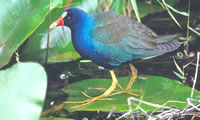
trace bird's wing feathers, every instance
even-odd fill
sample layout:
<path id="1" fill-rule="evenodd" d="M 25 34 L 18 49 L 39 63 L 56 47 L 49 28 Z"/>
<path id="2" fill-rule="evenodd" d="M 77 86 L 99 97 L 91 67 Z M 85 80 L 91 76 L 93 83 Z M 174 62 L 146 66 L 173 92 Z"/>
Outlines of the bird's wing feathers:
<path id="1" fill-rule="evenodd" d="M 157 48 L 157 43 L 156 39 L 157 35 L 150 29 L 144 25 L 140 23 L 135 20 L 122 15 L 110 12 L 106 12 L 108 13 L 101 13 L 94 15 L 95 20 L 95 28 L 93 32 L 93 38 L 94 42 L 98 44 L 98 46 L 102 46 L 100 47 L 96 47 L 96 51 L 100 53 L 103 53 L 108 56 L 111 56 L 112 60 L 111 65 L 115 65 L 123 63 L 132 60 L 137 55 L 145 57 L 145 50 L 152 50 L 156 48 Z M 146 56 L 149 57 L 149 55 Z"/>
<path id="2" fill-rule="evenodd" d="M 123 40 L 125 43 L 126 37 L 131 38 L 132 38 L 132 42 L 139 44 L 137 45 L 146 48 L 152 48 L 152 49 L 156 47 L 157 42 L 155 38 L 156 37 L 157 37 L 156 33 L 155 33 L 150 29 L 149 28 L 133 19 L 127 17 L 113 12 L 108 12 L 104 13 L 94 14 L 95 22 L 95 29 L 94 33 L 96 38 L 95 41 L 96 42 L 104 44 L 110 44 L 120 42 Z"/>
<path id="3" fill-rule="evenodd" d="M 103 13 L 95 14 L 94 17 L 95 25 L 93 33 L 93 39 L 96 46 L 95 47 L 97 53 L 101 53 L 104 57 L 107 56 L 107 57 L 112 60 L 108 64 L 115 66 L 117 66 L 125 62 L 140 58 L 142 59 L 146 59 L 158 56 L 176 49 L 180 46 L 179 42 L 175 40 L 176 35 L 167 35 L 159 36 L 150 29 L 144 25 L 140 23 L 135 20 L 119 14 L 111 12 L 106 12 L 108 13 Z"/>

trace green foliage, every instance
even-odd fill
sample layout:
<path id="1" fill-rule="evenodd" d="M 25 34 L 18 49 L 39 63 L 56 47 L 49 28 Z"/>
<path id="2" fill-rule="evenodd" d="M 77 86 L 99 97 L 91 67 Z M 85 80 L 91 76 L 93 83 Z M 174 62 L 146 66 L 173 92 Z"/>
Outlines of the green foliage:
<path id="1" fill-rule="evenodd" d="M 189 26 L 188 29 L 195 33 L 199 36 L 200 36 L 200 32 L 197 31 Z"/>
<path id="2" fill-rule="evenodd" d="M 0 67 L 6 65 L 9 61 L 12 55 L 25 40 L 34 32 L 45 19 L 45 18 L 48 14 L 50 9 L 49 6 L 50 1 L 48 0 L 37 1 L 35 0 L 1 0 L 0 15 L 1 13 L 0 22 Z M 51 9 L 55 8 L 58 5 L 62 3 L 62 0 L 53 0 L 51 4 Z"/>
<path id="3" fill-rule="evenodd" d="M 19 56 L 19 60 L 28 61 L 36 61 L 42 63 L 45 61 L 47 46 L 49 19 L 51 23 L 56 20 L 63 13 L 66 0 L 1 0 L 0 15 L 1 13 L 0 22 L 0 67 L 8 64 L 14 52 L 28 39 L 27 43 L 23 47 L 22 52 Z M 5 120 L 9 119 L 32 120 L 38 119 L 42 109 L 46 88 L 47 81 L 46 75 L 43 69 L 40 65 L 33 63 L 19 63 L 9 68 L 0 72 L 0 83 L 1 104 L 0 102 L 1 109 L 0 113 L 1 119 Z M 154 76 L 140 76 L 135 83 L 132 89 L 135 93 L 141 95 L 139 99 L 157 104 L 163 104 L 169 100 L 173 100 L 185 102 L 187 97 L 189 97 L 191 89 L 184 86 L 180 83 L 166 78 Z M 69 61 L 80 58 L 80 55 L 75 51 L 71 41 L 71 34 L 69 28 L 65 27 L 59 27 L 49 31 L 49 42 L 48 63 L 53 63 Z M 173 7 L 176 1 L 177 0 L 154 0 L 150 3 L 145 0 L 137 0 L 137 16 L 141 18 L 151 13 L 160 12 L 164 10 L 167 10 L 172 19 L 176 22 L 177 25 L 182 26 L 175 17 L 172 12 L 188 17 L 188 36 L 187 34 L 188 39 L 185 46 L 188 45 L 189 39 L 189 30 L 200 36 L 199 32 L 190 26 L 189 15 L 190 17 L 190 10 L 189 8 L 188 13 L 179 11 Z M 79 92 L 86 90 L 89 95 L 94 97 L 103 93 L 103 91 L 94 90 L 90 88 L 108 88 L 111 83 L 111 79 L 91 79 L 71 84 L 68 88 L 64 88 L 63 91 L 70 94 L 68 101 L 78 101 L 87 99 Z M 89 106 L 78 109 L 84 111 L 111 110 L 113 106 L 116 107 L 116 111 L 124 111 L 128 110 L 127 98 L 131 95 L 124 94 L 120 95 L 110 96 L 115 100 L 111 101 L 99 101 Z M 98 4 L 97 0 L 73 0 L 71 7 L 78 7 L 90 13 L 97 13 Z M 106 7 L 110 7 L 110 11 L 121 13 L 123 13 L 123 7 L 128 8 L 133 8 L 130 5 L 130 1 L 123 4 L 123 0 L 108 0 Z M 178 72 L 173 71 L 180 79 L 185 79 L 184 69 L 188 64 L 184 65 L 182 68 L 175 62 Z M 119 82 L 124 88 L 129 78 L 129 77 L 119 78 Z M 166 105 L 168 106 L 182 108 L 186 106 L 185 104 L 171 103 Z M 141 107 L 148 111 L 156 109 L 147 105 L 141 104 Z M 63 118 L 41 118 L 41 120 L 68 120 Z M 69 108 L 75 105 L 73 104 L 66 104 L 65 107 L 68 111 L 74 111 Z M 195 91 L 195 97 L 198 98 L 199 91 Z M 102 4 L 104 0 L 100 0 Z M 137 106 L 133 106 L 134 109 Z"/>
<path id="4" fill-rule="evenodd" d="M 164 1 L 166 0 L 162 0 L 162 4 L 159 0 L 158 1 L 164 9 L 166 9 L 171 18 L 172 18 L 177 25 L 181 28 L 181 26 L 174 16 L 171 12 L 170 9 L 178 13 L 179 14 L 181 14 L 185 16 L 188 16 L 188 14 L 184 12 L 180 12 L 172 7 L 168 4 Z"/>
<path id="5" fill-rule="evenodd" d="M 57 117 L 49 118 L 43 117 L 39 119 L 42 120 L 73 120 L 75 119 L 63 118 L 55 118 Z"/>
<path id="6" fill-rule="evenodd" d="M 45 71 L 41 65 L 34 63 L 17 63 L 10 68 L 5 70 L 0 71 L 0 96 L 1 100 L 0 105 L 1 109 L 0 110 L 0 119 L 5 120 L 38 120 L 40 116 L 40 113 L 42 110 L 43 105 L 46 92 L 47 84 L 47 77 Z"/>
<path id="7" fill-rule="evenodd" d="M 171 101 L 177 101 L 186 102 L 187 97 L 190 97 L 191 89 L 190 87 L 184 86 L 179 82 L 167 78 L 155 76 L 139 76 L 135 82 L 131 90 L 131 92 L 135 93 L 141 96 L 137 99 L 139 99 L 152 103 L 161 105 L 165 103 L 170 100 Z M 68 97 L 67 102 L 72 102 L 86 100 L 87 98 L 81 94 L 81 90 L 82 91 L 86 92 L 89 96 L 94 97 L 95 97 L 103 93 L 103 91 L 97 90 L 94 89 L 97 88 L 102 88 L 106 90 L 111 84 L 112 79 L 89 79 L 87 80 L 81 81 L 77 83 L 74 83 L 63 89 L 63 91 L 69 94 L 69 99 Z M 76 111 L 100 111 L 98 110 L 107 111 L 111 111 L 114 106 L 116 109 L 116 111 L 120 111 L 123 112 L 128 110 L 129 109 L 128 105 L 127 100 L 131 96 L 127 94 L 119 94 L 121 95 L 116 95 L 108 97 L 108 98 L 112 98 L 114 100 L 108 101 L 102 100 L 81 108 L 76 109 Z M 122 78 L 118 78 L 118 81 L 121 86 L 125 88 L 128 82 L 129 78 L 129 77 L 120 77 Z M 180 108 L 180 109 L 186 107 L 186 104 L 174 103 L 169 103 L 165 106 Z M 141 107 L 146 111 L 151 111 L 157 109 L 153 107 L 145 104 L 141 104 L 140 107 Z M 64 108 L 70 111 L 74 111 L 75 110 L 70 108 L 78 104 L 72 104 L 66 103 Z M 198 91 L 195 91 L 194 99 L 200 97 Z M 132 105 L 133 109 L 137 107 L 138 106 L 133 106 Z M 138 104 L 140 103 L 136 103 L 134 104 Z"/>
<path id="8" fill-rule="evenodd" d="M 164 10 L 161 5 L 156 1 L 158 0 L 153 0 L 151 1 L 153 2 L 149 3 L 145 0 L 140 0 L 135 2 L 137 2 L 138 11 L 140 15 L 141 18 L 149 14 L 158 12 L 162 12 Z M 167 2 L 168 4 L 173 6 L 175 4 L 176 0 L 167 0 Z"/>
<path id="9" fill-rule="evenodd" d="M 134 11 L 137 19 L 140 23 L 141 21 L 139 14 L 139 13 L 137 5 L 136 0 L 131 0 L 131 1 L 133 8 Z"/>

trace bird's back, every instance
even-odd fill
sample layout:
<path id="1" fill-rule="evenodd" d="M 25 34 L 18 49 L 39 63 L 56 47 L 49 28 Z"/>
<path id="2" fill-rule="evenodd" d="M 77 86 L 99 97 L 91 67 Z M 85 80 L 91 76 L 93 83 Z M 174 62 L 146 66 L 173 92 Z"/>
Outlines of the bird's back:
<path id="1" fill-rule="evenodd" d="M 103 62 L 104 61 L 104 64 L 108 64 L 112 66 L 117 66 L 123 63 L 136 59 L 140 58 L 141 59 L 145 59 L 158 56 L 176 49 L 181 45 L 175 40 L 175 36 L 172 35 L 168 36 L 159 36 L 146 26 L 140 23 L 135 20 L 125 16 L 112 12 L 102 12 L 104 13 L 100 13 L 93 15 L 94 23 L 94 29 L 92 35 L 95 51 L 96 49 L 97 56 L 93 56 L 92 59 L 93 61 L 98 63 L 102 61 Z M 105 62 L 103 59 L 106 59 Z"/>

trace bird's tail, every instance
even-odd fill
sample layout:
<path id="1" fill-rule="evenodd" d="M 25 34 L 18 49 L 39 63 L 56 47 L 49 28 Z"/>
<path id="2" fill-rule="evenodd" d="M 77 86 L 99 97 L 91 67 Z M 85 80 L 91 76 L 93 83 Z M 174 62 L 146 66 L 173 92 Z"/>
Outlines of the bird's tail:
<path id="1" fill-rule="evenodd" d="M 158 43 L 158 46 L 156 50 L 161 51 L 159 52 L 164 52 L 165 53 L 173 51 L 180 47 L 181 43 L 179 41 L 173 40 L 175 41 L 170 41 L 162 43 Z"/>
<path id="2" fill-rule="evenodd" d="M 159 36 L 157 39 L 157 48 L 149 51 L 145 53 L 146 54 L 142 56 L 146 56 L 145 55 L 147 56 L 142 58 L 143 59 L 147 59 L 151 58 L 167 53 L 175 50 L 179 48 L 182 43 L 178 41 L 178 37 L 177 39 L 176 35 L 167 35 L 165 36 Z"/>
<path id="3" fill-rule="evenodd" d="M 161 51 L 167 53 L 165 52 L 170 52 L 175 50 L 180 47 L 180 46 L 182 43 L 178 41 L 178 39 L 176 35 L 161 35 L 163 36 L 159 36 L 157 39 L 157 41 L 158 45 L 157 50 L 161 52 Z"/>

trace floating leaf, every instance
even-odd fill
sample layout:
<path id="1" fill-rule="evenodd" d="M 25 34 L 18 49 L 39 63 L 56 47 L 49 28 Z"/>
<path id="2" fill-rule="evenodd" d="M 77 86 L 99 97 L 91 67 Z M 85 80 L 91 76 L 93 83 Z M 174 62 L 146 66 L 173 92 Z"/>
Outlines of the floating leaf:
<path id="1" fill-rule="evenodd" d="M 191 89 L 191 88 L 182 85 L 180 82 L 166 78 L 157 76 L 139 76 L 135 82 L 131 90 L 131 92 L 133 92 L 139 95 L 143 98 L 142 100 L 156 104 L 160 104 L 161 105 L 170 100 L 175 101 L 179 101 L 186 102 L 187 97 L 190 97 Z M 88 99 L 80 93 L 82 91 L 86 92 L 89 96 L 94 97 L 99 95 L 103 93 L 103 91 L 94 89 L 95 88 L 100 88 L 107 89 L 111 84 L 112 79 L 104 79 L 98 78 L 100 79 L 89 79 L 74 83 L 63 89 L 63 91 L 70 95 L 68 99 L 67 98 L 68 103 L 70 101 L 80 101 Z M 127 94 L 119 94 L 121 95 L 116 95 L 108 97 L 106 98 L 110 98 L 114 99 L 110 101 L 102 100 L 98 101 L 90 105 L 80 108 L 76 109 L 76 110 L 81 111 L 97 111 L 101 110 L 106 111 L 111 111 L 114 106 L 116 109 L 116 111 L 120 111 L 123 112 L 128 110 L 129 109 L 127 101 L 127 99 L 131 96 Z M 125 87 L 130 77 L 120 77 L 122 78 L 118 78 L 118 80 L 119 84 L 123 87 Z M 170 103 L 166 105 L 172 107 L 182 108 L 186 107 L 186 104 L 174 103 Z M 64 108 L 70 111 L 74 111 L 75 109 L 71 109 L 72 106 L 76 106 L 78 104 L 72 104 L 66 103 Z M 144 110 L 149 111 L 153 110 L 156 108 L 143 104 L 141 104 L 141 106 Z M 194 91 L 194 98 L 198 98 L 199 100 L 200 95 L 198 91 Z M 137 106 L 133 106 L 134 109 Z"/>
<path id="2" fill-rule="evenodd" d="M 39 119 L 42 120 L 73 120 L 75 119 L 65 118 L 61 118 L 51 117 L 49 118 L 43 117 Z"/>

